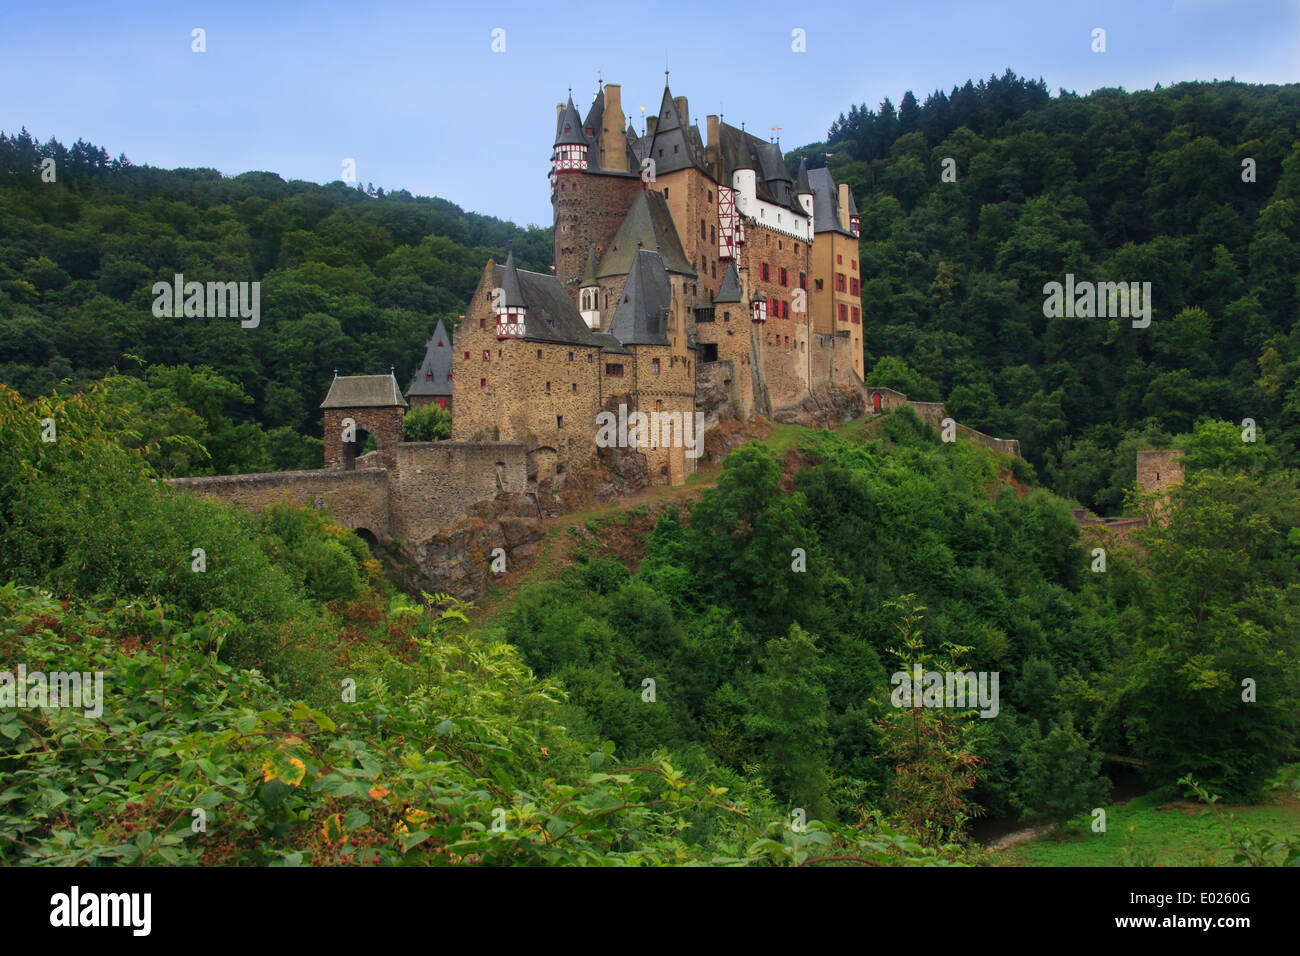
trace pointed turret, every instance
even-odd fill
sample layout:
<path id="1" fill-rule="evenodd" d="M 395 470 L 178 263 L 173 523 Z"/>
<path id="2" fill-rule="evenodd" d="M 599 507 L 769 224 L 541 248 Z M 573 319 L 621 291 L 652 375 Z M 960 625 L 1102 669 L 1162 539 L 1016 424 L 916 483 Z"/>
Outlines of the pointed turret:
<path id="1" fill-rule="evenodd" d="M 799 207 L 806 213 L 811 220 L 814 216 L 814 195 L 809 178 L 805 160 L 801 158 L 800 164 L 794 188 L 794 195 Z M 809 233 L 812 233 L 815 223 L 810 223 Z"/>
<path id="2" fill-rule="evenodd" d="M 558 174 L 572 172 L 585 172 L 588 167 L 589 142 L 570 94 L 566 105 L 560 113 L 557 125 L 557 137 L 554 146 L 551 176 L 553 183 Z"/>
<path id="3" fill-rule="evenodd" d="M 511 248 L 506 263 L 499 271 L 500 285 L 494 292 L 494 310 L 497 316 L 497 338 L 523 337 L 525 328 L 526 304 L 521 291 L 519 277 L 513 258 L 513 252 Z"/>
<path id="4" fill-rule="evenodd" d="M 598 281 L 596 277 L 597 263 L 595 247 L 590 246 L 586 266 L 580 282 L 579 298 L 581 314 L 588 327 L 594 330 L 598 330 L 601 322 L 600 305 L 600 290 Z"/>
<path id="5" fill-rule="evenodd" d="M 741 299 L 741 291 L 738 273 L 734 261 L 728 263 L 720 288 L 714 299 L 714 303 L 739 303 Z"/>

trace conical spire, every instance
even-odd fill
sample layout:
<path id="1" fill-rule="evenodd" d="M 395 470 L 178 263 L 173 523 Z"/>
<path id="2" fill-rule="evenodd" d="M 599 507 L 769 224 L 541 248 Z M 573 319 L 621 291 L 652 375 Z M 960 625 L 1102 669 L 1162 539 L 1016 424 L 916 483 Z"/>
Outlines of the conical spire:
<path id="1" fill-rule="evenodd" d="M 587 288 L 599 285 L 596 278 L 597 264 L 595 246 L 590 246 L 586 266 L 580 281 L 580 288 Z"/>
<path id="2" fill-rule="evenodd" d="M 810 184 L 806 164 L 806 160 L 801 158 L 799 169 L 794 190 L 795 195 L 812 195 L 813 191 Z"/>
<path id="3" fill-rule="evenodd" d="M 741 293 L 738 275 L 734 262 L 729 262 L 718 293 L 714 299 L 714 303 L 739 303 L 741 299 Z"/>
<path id="4" fill-rule="evenodd" d="M 555 146 L 568 145 L 578 145 L 587 146 L 588 142 L 584 134 L 581 120 L 575 107 L 570 93 L 566 106 L 561 115 L 557 130 L 557 138 Z"/>
<path id="5" fill-rule="evenodd" d="M 503 291 L 501 306 L 512 309 L 527 307 L 522 295 L 518 274 L 513 258 L 513 250 L 511 249 L 508 254 L 507 260 L 501 271 L 501 287 Z"/>

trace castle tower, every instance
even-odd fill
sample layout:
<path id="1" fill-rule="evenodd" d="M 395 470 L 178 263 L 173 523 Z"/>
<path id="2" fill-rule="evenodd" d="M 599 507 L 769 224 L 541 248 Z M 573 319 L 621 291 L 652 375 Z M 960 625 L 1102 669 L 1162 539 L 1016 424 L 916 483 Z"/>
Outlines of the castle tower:
<path id="1" fill-rule="evenodd" d="M 570 94 L 567 103 L 557 106 L 557 127 L 550 174 L 551 196 L 553 208 L 553 250 L 554 274 L 575 306 L 579 306 L 580 279 L 591 247 L 595 246 L 598 257 L 604 254 L 641 184 L 622 128 L 621 97 L 618 86 L 610 83 L 597 92 L 585 122 L 581 121 Z"/>

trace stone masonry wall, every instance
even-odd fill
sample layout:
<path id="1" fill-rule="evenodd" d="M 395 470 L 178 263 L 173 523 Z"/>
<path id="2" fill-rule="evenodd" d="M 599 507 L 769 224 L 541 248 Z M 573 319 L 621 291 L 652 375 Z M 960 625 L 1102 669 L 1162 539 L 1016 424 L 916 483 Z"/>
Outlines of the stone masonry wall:
<path id="1" fill-rule="evenodd" d="M 391 536 L 414 542 L 425 541 L 441 529 L 452 525 L 469 515 L 476 503 L 495 499 L 498 494 L 523 492 L 526 482 L 526 457 L 524 444 L 517 442 L 444 442 L 401 443 L 396 449 L 397 465 L 391 481 Z"/>
<path id="2" fill-rule="evenodd" d="M 388 471 L 380 468 L 345 471 L 336 469 L 170 479 L 167 483 L 178 490 L 240 506 L 256 512 L 275 502 L 287 499 L 329 509 L 338 523 L 346 527 L 368 530 L 378 539 L 391 534 Z"/>

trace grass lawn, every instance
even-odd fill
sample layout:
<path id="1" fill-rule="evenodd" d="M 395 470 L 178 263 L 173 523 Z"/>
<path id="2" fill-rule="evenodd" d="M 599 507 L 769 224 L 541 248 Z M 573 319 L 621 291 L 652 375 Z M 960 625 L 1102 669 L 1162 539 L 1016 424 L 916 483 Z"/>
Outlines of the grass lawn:
<path id="1" fill-rule="evenodd" d="M 1222 847 L 1229 839 L 1226 831 L 1208 807 L 1183 801 L 1170 803 L 1145 796 L 1106 809 L 1106 833 L 1092 833 L 1087 817 L 1080 817 L 1069 827 L 1066 838 L 1059 841 L 1050 834 L 992 853 L 994 864 L 1020 866 L 1126 866 L 1125 848 L 1132 828 L 1134 850 L 1152 865 L 1181 866 L 1207 865 L 1211 861 L 1221 866 L 1231 860 L 1232 852 Z M 1300 801 L 1293 795 L 1277 795 L 1258 805 L 1219 805 L 1221 812 L 1235 816 L 1234 829 L 1241 823 L 1271 832 L 1274 836 L 1295 838 L 1300 832 Z"/>

